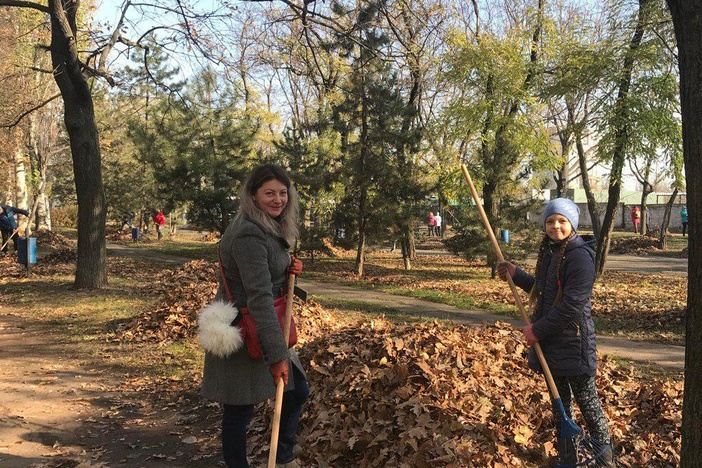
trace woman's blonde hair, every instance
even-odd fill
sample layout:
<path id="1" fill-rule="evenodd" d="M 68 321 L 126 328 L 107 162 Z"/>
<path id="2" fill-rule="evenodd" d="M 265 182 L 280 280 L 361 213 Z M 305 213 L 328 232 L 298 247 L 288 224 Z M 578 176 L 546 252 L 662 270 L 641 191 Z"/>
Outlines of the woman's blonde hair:
<path id="1" fill-rule="evenodd" d="M 299 198 L 290 178 L 284 169 L 274 164 L 264 164 L 254 168 L 241 185 L 239 193 L 240 205 L 236 218 L 247 216 L 269 233 L 284 238 L 291 246 L 298 237 Z M 253 198 L 259 188 L 267 182 L 274 179 L 284 184 L 288 190 L 288 202 L 278 218 L 273 218 L 262 211 Z"/>

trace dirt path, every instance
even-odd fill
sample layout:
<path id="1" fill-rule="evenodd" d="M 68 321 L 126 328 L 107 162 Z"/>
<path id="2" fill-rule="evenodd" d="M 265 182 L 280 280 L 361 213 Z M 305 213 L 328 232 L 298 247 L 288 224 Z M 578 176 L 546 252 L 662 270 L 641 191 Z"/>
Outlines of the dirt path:
<path id="1" fill-rule="evenodd" d="M 110 354 L 118 350 L 107 343 L 97 356 L 87 356 L 79 342 L 69 341 L 50 327 L 33 323 L 3 307 L 0 311 L 0 465 L 4 468 L 47 467 L 110 467 L 115 466 L 138 467 L 217 467 L 217 461 L 197 442 L 203 438 L 211 438 L 212 421 L 207 421 L 197 395 L 184 395 L 183 402 L 176 404 L 149 397 L 148 390 L 126 391 L 118 379 L 128 371 L 110 365 Z"/>

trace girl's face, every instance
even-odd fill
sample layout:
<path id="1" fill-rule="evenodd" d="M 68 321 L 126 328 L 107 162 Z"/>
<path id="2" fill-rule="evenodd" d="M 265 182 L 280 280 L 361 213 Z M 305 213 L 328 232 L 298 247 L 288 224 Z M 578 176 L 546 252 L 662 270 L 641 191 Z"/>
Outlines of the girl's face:
<path id="1" fill-rule="evenodd" d="M 550 239 L 556 242 L 560 242 L 568 238 L 572 232 L 572 225 L 565 216 L 558 214 L 552 214 L 546 219 L 545 226 L 546 233 Z"/>
<path id="2" fill-rule="evenodd" d="M 268 215 L 272 217 L 276 217 L 280 215 L 288 203 L 288 188 L 281 182 L 276 179 L 272 179 L 264 183 L 256 192 L 253 198 L 261 210 Z"/>

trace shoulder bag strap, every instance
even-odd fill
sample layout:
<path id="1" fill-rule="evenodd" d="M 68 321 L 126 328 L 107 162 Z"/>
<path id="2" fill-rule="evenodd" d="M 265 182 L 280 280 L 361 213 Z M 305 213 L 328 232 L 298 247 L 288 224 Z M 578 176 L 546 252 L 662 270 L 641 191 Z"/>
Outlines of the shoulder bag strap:
<path id="1" fill-rule="evenodd" d="M 222 279 L 229 302 L 233 304 L 234 302 L 231 292 L 229 288 L 225 273 L 223 267 L 221 256 L 221 254 L 218 247 L 219 265 L 220 271 Z"/>

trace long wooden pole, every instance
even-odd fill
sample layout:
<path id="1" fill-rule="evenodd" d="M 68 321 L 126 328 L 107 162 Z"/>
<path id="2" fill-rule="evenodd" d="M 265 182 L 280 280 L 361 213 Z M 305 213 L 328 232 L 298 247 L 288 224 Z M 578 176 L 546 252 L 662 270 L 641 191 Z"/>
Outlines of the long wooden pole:
<path id="1" fill-rule="evenodd" d="M 461 164 L 462 172 L 470 188 L 472 196 L 475 201 L 479 214 L 488 233 L 488 235 L 499 261 L 505 261 L 486 214 L 480 201 L 479 197 L 466 166 Z M 557 400 L 560 396 L 542 350 L 539 343 L 535 342 L 534 347 L 553 398 Z M 518 308 L 524 321 L 528 325 L 530 322 L 516 287 L 510 274 L 507 272 L 507 280 Z"/>
<path id="2" fill-rule="evenodd" d="M 5 243 L 4 243 L 0 249 L 0 251 L 4 250 L 5 248 L 16 234 L 17 234 L 20 228 L 19 225 L 12 233 L 11 235 Z"/>
<path id="3" fill-rule="evenodd" d="M 271 440 L 268 463 L 268 468 L 275 468 L 279 435 L 279 429 L 281 417 L 283 397 L 285 384 L 281 377 L 277 383 L 272 426 Z M 287 346 L 289 342 L 292 314 L 295 283 L 295 275 L 290 273 L 288 277 L 288 286 L 285 318 L 283 331 L 286 345 Z M 294 378 L 291 372 L 288 379 Z"/>

